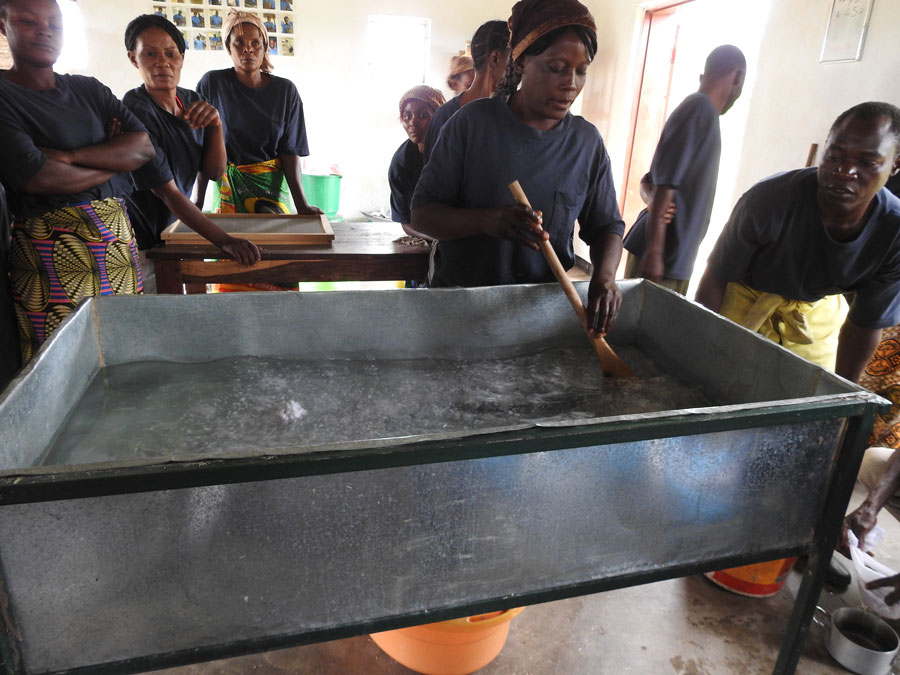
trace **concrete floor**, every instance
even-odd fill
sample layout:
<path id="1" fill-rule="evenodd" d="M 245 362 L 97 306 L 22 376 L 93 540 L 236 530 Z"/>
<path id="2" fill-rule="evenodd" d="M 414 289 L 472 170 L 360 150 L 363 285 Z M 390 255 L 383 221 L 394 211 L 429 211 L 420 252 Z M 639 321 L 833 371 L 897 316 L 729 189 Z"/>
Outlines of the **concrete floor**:
<path id="1" fill-rule="evenodd" d="M 719 589 L 701 577 L 689 577 L 528 607 L 512 624 L 509 638 L 503 652 L 479 673 L 483 675 L 617 675 L 621 674 L 726 675 L 764 675 L 772 672 L 800 576 L 795 572 L 778 595 L 767 599 L 748 599 Z M 413 673 L 384 654 L 366 635 L 349 639 L 159 671 L 166 675 L 241 675 L 247 673 L 281 675 L 409 675 Z M 826 652 L 823 640 L 824 630 L 813 623 L 797 673 L 804 675 L 822 675 L 846 673 Z M 884 510 L 878 523 L 887 531 L 877 553 L 880 561 L 900 571 L 900 524 Z M 842 605 L 862 606 L 855 580 L 849 589 L 839 596 L 824 590 L 819 603 L 830 611 Z M 858 483 L 850 507 L 863 499 L 866 490 Z M 900 624 L 891 622 L 899 632 Z"/>

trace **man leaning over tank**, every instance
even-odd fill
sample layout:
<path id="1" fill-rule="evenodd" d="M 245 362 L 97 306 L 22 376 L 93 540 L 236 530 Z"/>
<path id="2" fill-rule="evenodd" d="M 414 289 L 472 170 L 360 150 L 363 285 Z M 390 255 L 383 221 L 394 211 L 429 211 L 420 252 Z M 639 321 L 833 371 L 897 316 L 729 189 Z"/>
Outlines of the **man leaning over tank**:
<path id="1" fill-rule="evenodd" d="M 867 102 L 845 111 L 832 125 L 819 167 L 785 172 L 760 181 L 741 197 L 715 246 L 695 297 L 701 304 L 757 331 L 855 383 L 880 340 L 881 329 L 900 323 L 900 200 L 883 187 L 890 176 L 900 171 L 900 109 L 887 103 Z M 849 310 L 842 294 L 854 293 Z"/>
<path id="2" fill-rule="evenodd" d="M 841 114 L 831 127 L 819 167 L 785 172 L 759 182 L 741 197 L 715 246 L 695 297 L 698 302 L 853 382 L 857 382 L 880 340 L 882 329 L 900 323 L 900 200 L 883 186 L 900 168 L 900 109 L 884 102 L 861 103 Z M 850 575 L 832 558 L 826 581 L 843 588 L 850 583 Z M 854 294 L 849 309 L 843 294 Z"/>

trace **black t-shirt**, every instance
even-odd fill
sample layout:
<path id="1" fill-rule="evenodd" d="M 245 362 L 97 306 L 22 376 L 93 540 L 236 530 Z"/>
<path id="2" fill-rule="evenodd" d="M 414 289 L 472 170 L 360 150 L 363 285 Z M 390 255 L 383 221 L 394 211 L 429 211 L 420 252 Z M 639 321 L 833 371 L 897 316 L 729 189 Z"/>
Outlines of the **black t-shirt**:
<path id="1" fill-rule="evenodd" d="M 132 173 L 136 191 L 127 198 L 127 205 L 139 248 L 146 249 L 158 244 L 160 232 L 176 219 L 161 200 L 150 191 L 173 180 L 180 191 L 187 196 L 191 195 L 197 174 L 201 167 L 205 130 L 192 128 L 188 122 L 171 114 L 157 105 L 142 85 L 125 94 L 122 101 L 137 117 L 145 125 L 156 150 L 156 156 L 153 160 Z M 196 92 L 178 87 L 177 95 L 185 109 L 201 98 Z"/>
<path id="2" fill-rule="evenodd" d="M 407 140 L 396 151 L 391 161 L 388 176 L 391 193 L 391 200 L 392 217 L 394 221 L 403 224 L 409 224 L 411 220 L 411 211 L 410 206 L 413 194 L 424 164 L 422 155 L 419 151 L 417 145 Z"/>
<path id="3" fill-rule="evenodd" d="M 439 107 L 434 113 L 426 131 L 424 146 L 424 162 L 428 160 L 442 128 L 446 123 L 461 107 L 460 103 L 461 93 Z"/>
<path id="4" fill-rule="evenodd" d="M 295 86 L 290 80 L 268 74 L 268 83 L 265 87 L 254 89 L 240 83 L 232 67 L 224 70 L 210 71 L 203 75 L 197 86 L 199 94 L 217 108 L 224 123 L 226 149 L 229 162 L 238 165 L 252 164 L 275 159 L 281 154 L 303 156 L 309 155 L 302 102 Z"/>
<path id="5" fill-rule="evenodd" d="M 72 150 L 102 143 L 107 140 L 107 128 L 114 118 L 120 119 L 123 133 L 145 131 L 144 126 L 112 93 L 107 87 L 92 77 L 56 74 L 56 88 L 38 91 L 19 86 L 0 75 L 0 178 L 7 188 L 11 212 L 18 220 L 63 207 L 111 197 L 125 197 L 133 190 L 129 173 L 118 173 L 105 183 L 77 194 L 61 195 L 34 195 L 21 192 L 21 188 L 42 168 L 47 158 L 41 148 Z"/>

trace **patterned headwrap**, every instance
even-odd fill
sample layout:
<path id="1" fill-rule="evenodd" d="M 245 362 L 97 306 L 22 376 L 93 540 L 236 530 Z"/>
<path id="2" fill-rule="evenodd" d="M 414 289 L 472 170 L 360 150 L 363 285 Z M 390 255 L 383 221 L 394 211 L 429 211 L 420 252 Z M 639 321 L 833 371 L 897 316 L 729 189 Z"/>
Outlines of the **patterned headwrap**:
<path id="1" fill-rule="evenodd" d="M 513 6 L 508 23 L 511 35 L 510 42 L 512 60 L 515 61 L 530 46 L 541 37 L 558 28 L 566 26 L 584 26 L 596 34 L 596 24 L 587 7 L 576 0 L 521 0 Z"/>
<path id="2" fill-rule="evenodd" d="M 261 70 L 267 73 L 271 72 L 274 68 L 268 56 L 268 36 L 267 31 L 263 22 L 259 15 L 234 9 L 230 9 L 224 19 L 222 29 L 223 43 L 227 43 L 235 27 L 240 24 L 250 24 L 258 28 L 263 38 L 263 59 Z"/>
<path id="3" fill-rule="evenodd" d="M 426 85 L 418 85 L 405 92 L 400 100 L 399 107 L 401 117 L 405 106 L 410 100 L 420 100 L 430 105 L 435 110 L 446 102 L 442 92 Z"/>

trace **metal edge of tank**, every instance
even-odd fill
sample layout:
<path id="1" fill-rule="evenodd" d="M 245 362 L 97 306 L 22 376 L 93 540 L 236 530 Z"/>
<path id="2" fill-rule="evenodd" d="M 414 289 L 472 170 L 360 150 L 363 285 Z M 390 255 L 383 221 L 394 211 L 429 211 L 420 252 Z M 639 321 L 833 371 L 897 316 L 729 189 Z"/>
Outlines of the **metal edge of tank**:
<path id="1" fill-rule="evenodd" d="M 851 387 L 849 391 L 835 396 L 830 396 L 824 401 L 811 401 L 807 398 L 795 399 L 788 404 L 771 406 L 763 404 L 751 407 L 752 411 L 745 406 L 737 406 L 738 410 L 722 415 L 697 415 L 704 432 L 718 426 L 726 430 L 736 428 L 756 426 L 760 423 L 776 423 L 779 419 L 786 424 L 815 419 L 826 419 L 843 416 L 868 417 L 881 399 L 858 388 Z M 687 435 L 700 432 L 696 429 L 690 433 L 687 425 L 696 420 L 692 414 L 688 419 L 666 420 L 654 420 L 648 425 L 639 425 L 623 422 L 619 432 L 624 435 L 635 433 L 641 438 L 653 438 L 663 435 Z M 550 437 L 557 437 L 562 447 L 573 447 L 579 437 L 583 440 L 590 437 L 591 430 L 578 429 L 551 430 L 548 434 L 534 432 L 532 440 L 539 447 Z M 481 456 L 489 456 L 528 452 L 518 438 L 500 439 L 489 437 L 481 440 L 486 444 L 498 445 Z M 583 584 L 577 588 L 548 591 L 540 597 L 551 599 L 588 592 Z M 635 580 L 618 579 L 600 582 L 592 586 L 592 590 L 601 590 L 632 584 Z M 109 667 L 90 668 L 88 672 L 124 672 L 129 669 L 125 663 Z M 668 578 L 673 575 L 671 570 L 639 576 L 641 581 L 647 581 L 653 578 Z M 447 609 L 431 615 L 429 620 L 436 620 L 445 614 L 449 617 L 457 614 L 459 610 Z M 371 626 L 362 632 L 358 627 L 345 627 L 336 633 L 328 633 L 332 637 L 338 637 L 343 630 L 354 633 L 371 631 Z M 484 608 L 495 608 L 498 599 L 482 601 Z M 234 653 L 236 645 L 222 645 L 223 654 Z M 467 458 L 456 454 L 436 461 L 458 460 Z M 250 646 L 252 651 L 262 644 L 273 645 L 272 640 L 268 639 Z M 460 443 L 461 450 L 473 445 L 464 439 Z M 667 433 L 679 426 L 682 433 Z M 404 618 L 404 623 L 417 623 L 419 619 L 409 620 Z M 297 644 L 296 635 L 289 638 L 291 644 Z M 141 659 L 140 663 L 149 667 L 151 662 Z M 396 627 L 397 619 L 393 618 L 390 627 Z M 679 572 L 698 571 L 692 567 Z M 536 598 L 529 597 L 529 602 L 538 602 Z M 324 639 L 321 634 L 310 639 Z M 467 613 L 474 611 L 470 606 Z M 184 655 L 176 657 L 183 660 Z"/>
<path id="2" fill-rule="evenodd" d="M 689 435 L 718 430 L 856 415 L 870 405 L 881 407 L 888 405 L 883 399 L 808 363 L 772 343 L 660 287 L 646 282 L 623 282 L 624 310 L 611 339 L 630 340 L 672 356 L 666 366 L 682 367 L 689 345 L 715 342 L 709 336 L 678 332 L 674 341 L 652 338 L 673 325 L 671 305 L 692 316 L 691 325 L 702 332 L 728 335 L 728 342 L 739 342 L 744 350 L 768 350 L 792 387 L 802 380 L 818 394 L 779 401 L 654 414 L 601 420 L 603 424 L 553 429 L 520 429 L 456 438 L 426 438 L 405 442 L 358 443 L 276 455 L 263 453 L 165 462 L 120 462 L 85 466 L 17 468 L 0 473 L 0 503 L 61 499 L 323 473 L 556 449 L 665 436 Z M 524 313 L 497 317 L 497 304 L 516 304 L 531 296 L 541 318 L 537 341 L 558 339 L 559 322 L 569 322 L 566 338 L 574 343 L 583 339 L 576 319 L 553 285 L 488 289 L 358 292 L 303 297 L 297 294 L 254 294 L 252 302 L 268 309 L 310 304 L 315 313 L 337 304 L 346 324 L 370 327 L 373 322 L 357 320 L 385 311 L 378 303 L 382 293 L 404 301 L 407 322 L 414 315 L 421 326 L 433 324 L 419 319 L 445 316 L 448 304 L 477 309 L 489 317 L 480 331 L 464 331 L 494 349 L 510 344 L 521 349 L 520 330 L 535 328 Z M 91 300 L 63 326 L 21 378 L 23 384 L 52 359 L 63 361 L 73 358 L 70 335 L 81 325 L 80 341 L 88 339 L 92 322 L 77 316 L 96 317 L 101 353 L 95 364 L 140 358 L 149 351 L 142 341 L 150 342 L 152 354 L 164 347 L 158 336 L 172 334 L 153 330 L 161 315 L 145 305 L 177 306 L 182 315 L 169 320 L 185 326 L 185 311 L 209 334 L 222 335 L 234 313 L 220 308 L 247 304 L 248 299 L 229 295 L 214 299 L 201 296 L 166 296 Z M 409 358 L 428 353 L 430 333 L 414 335 L 402 353 Z M 68 391 L 55 393 L 77 399 L 90 376 L 82 372 Z M 334 337 L 313 327 L 308 334 L 327 346 Z M 265 345 L 249 339 L 253 353 L 269 353 Z M 753 368 L 755 386 L 773 379 L 756 375 L 761 369 Z M 268 312 L 290 324 L 291 312 Z M 454 350 L 455 333 L 441 343 Z M 193 341 L 183 335 L 179 354 Z M 390 325 L 396 326 L 400 318 L 394 313 Z M 12 397 L 10 388 L 0 407 Z M 717 369 L 732 374 L 740 369 Z M 697 377 L 689 372 L 682 377 Z"/>
<path id="3" fill-rule="evenodd" d="M 66 317 L 49 340 L 44 343 L 32 359 L 0 394 L 0 466 L 18 466 L 36 461 L 49 445 L 61 423 L 102 366 L 102 358 L 98 338 L 98 323 L 93 300 L 86 300 L 77 310 Z"/>

